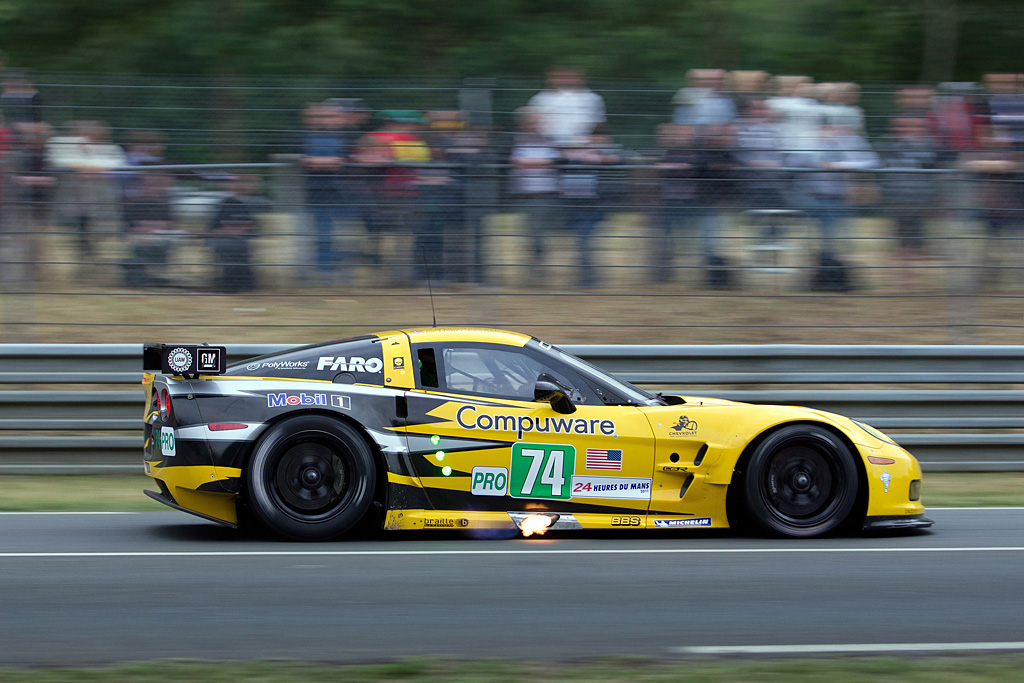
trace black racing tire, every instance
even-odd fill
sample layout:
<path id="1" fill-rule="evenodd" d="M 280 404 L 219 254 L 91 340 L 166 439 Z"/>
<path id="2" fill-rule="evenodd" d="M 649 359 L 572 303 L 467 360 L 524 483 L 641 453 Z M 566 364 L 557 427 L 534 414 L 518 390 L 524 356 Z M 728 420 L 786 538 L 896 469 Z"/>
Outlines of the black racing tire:
<path id="1" fill-rule="evenodd" d="M 773 535 L 804 538 L 821 536 L 837 530 L 851 514 L 857 499 L 859 476 L 854 457 L 844 442 L 831 431 L 819 426 L 800 424 L 781 428 L 767 436 L 756 448 L 747 465 L 743 482 L 747 510 L 752 523 Z"/>
<path id="2" fill-rule="evenodd" d="M 376 475 L 376 466 L 371 448 L 356 429 L 343 422 L 322 415 L 306 415 L 286 419 L 272 426 L 260 439 L 256 445 L 247 470 L 248 502 L 259 521 L 272 531 L 290 539 L 307 541 L 328 540 L 345 534 L 362 519 L 372 502 Z"/>

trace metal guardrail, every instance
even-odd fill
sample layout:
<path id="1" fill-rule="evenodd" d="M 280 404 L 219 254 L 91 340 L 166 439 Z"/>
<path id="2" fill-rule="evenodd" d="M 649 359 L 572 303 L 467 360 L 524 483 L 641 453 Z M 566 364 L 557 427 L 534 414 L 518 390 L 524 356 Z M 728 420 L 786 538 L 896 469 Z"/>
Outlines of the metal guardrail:
<path id="1" fill-rule="evenodd" d="M 928 470 L 1024 470 L 1024 389 L 1011 388 L 1024 382 L 1024 346 L 819 346 L 815 345 L 617 346 L 564 346 L 569 351 L 628 380 L 654 390 L 720 397 L 738 401 L 803 405 L 859 418 L 892 434 L 896 440 L 914 453 Z M 0 472 L 25 472 L 110 470 L 138 468 L 141 440 L 142 392 L 128 387 L 141 381 L 141 344 L 0 344 Z M 227 345 L 230 362 L 291 347 L 283 344 Z"/>

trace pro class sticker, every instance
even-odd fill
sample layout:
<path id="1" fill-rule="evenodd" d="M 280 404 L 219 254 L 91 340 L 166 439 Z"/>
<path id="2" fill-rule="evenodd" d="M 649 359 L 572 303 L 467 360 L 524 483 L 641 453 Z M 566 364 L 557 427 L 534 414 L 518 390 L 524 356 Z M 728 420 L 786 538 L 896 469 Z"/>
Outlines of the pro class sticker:
<path id="1" fill-rule="evenodd" d="M 160 443 L 162 456 L 167 457 L 172 457 L 176 455 L 175 440 L 175 435 L 174 428 L 165 426 L 160 428 Z"/>
<path id="2" fill-rule="evenodd" d="M 473 468 L 471 475 L 471 494 L 482 496 L 506 496 L 508 489 L 508 469 L 501 467 L 487 467 L 479 466 Z"/>

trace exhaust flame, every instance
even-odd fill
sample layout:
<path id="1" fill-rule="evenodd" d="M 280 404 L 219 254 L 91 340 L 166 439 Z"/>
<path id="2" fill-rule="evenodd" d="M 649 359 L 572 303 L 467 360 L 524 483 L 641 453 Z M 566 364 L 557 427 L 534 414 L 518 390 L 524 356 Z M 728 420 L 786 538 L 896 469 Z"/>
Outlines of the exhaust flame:
<path id="1" fill-rule="evenodd" d="M 543 535 L 554 522 L 552 518 L 546 515 L 536 514 L 524 518 L 520 524 L 520 529 L 524 537 L 528 537 L 534 534 Z"/>

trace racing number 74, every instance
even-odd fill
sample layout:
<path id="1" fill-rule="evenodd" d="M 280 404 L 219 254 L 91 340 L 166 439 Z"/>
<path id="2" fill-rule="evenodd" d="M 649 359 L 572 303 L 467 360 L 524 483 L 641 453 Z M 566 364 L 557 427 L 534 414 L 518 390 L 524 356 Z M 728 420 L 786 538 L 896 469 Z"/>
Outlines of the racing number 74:
<path id="1" fill-rule="evenodd" d="M 524 443 L 515 443 L 512 448 L 510 475 L 509 496 L 517 498 L 566 499 L 571 498 L 571 482 L 575 469 L 575 448 L 570 445 Z"/>

